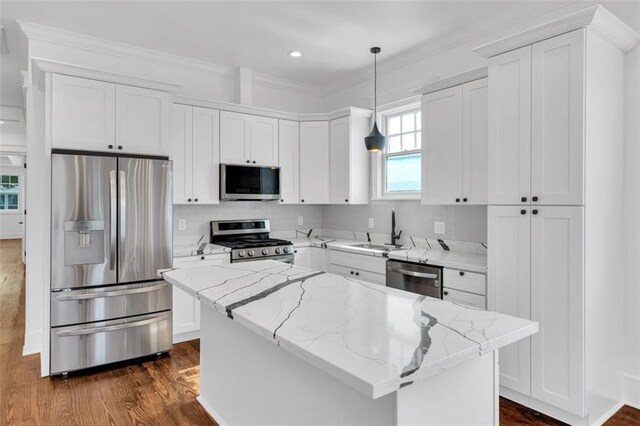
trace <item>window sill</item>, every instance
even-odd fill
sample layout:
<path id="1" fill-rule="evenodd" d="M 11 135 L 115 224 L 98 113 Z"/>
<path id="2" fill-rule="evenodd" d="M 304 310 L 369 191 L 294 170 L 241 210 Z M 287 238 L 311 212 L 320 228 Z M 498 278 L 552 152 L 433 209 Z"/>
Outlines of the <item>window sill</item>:
<path id="1" fill-rule="evenodd" d="M 421 195 L 419 194 L 404 194 L 400 195 L 385 195 L 378 197 L 372 198 L 371 201 L 400 201 L 405 200 L 416 201 L 420 201 L 421 199 Z"/>

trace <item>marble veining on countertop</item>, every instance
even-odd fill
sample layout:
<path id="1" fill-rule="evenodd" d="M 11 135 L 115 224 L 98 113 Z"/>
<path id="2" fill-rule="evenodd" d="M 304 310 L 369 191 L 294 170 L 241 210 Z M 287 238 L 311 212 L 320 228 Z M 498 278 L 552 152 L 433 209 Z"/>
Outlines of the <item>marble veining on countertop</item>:
<path id="1" fill-rule="evenodd" d="M 176 269 L 162 272 L 165 279 L 235 321 L 372 398 L 380 397 L 466 361 L 490 352 L 537 332 L 538 324 L 532 321 L 463 306 L 447 301 L 427 297 L 332 274 L 270 260 L 234 264 Z"/>
<path id="2" fill-rule="evenodd" d="M 217 245 L 209 243 L 199 243 L 201 244 L 196 244 L 174 245 L 173 252 L 173 256 L 176 257 L 196 256 L 201 255 L 212 255 L 229 253 L 231 250 L 230 248 Z M 201 246 L 202 246 L 202 253 L 197 253 Z"/>
<path id="3" fill-rule="evenodd" d="M 408 249 L 395 251 L 390 252 L 388 256 L 391 259 L 424 264 L 461 269 L 473 272 L 483 273 L 487 273 L 487 256 L 483 254 L 477 254 L 461 252 L 449 251 L 436 248 L 414 247 Z"/>

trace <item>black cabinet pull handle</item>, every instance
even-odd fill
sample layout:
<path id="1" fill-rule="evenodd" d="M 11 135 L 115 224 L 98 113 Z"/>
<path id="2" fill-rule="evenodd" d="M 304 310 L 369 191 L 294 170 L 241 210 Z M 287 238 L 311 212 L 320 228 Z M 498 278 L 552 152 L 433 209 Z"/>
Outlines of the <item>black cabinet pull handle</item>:
<path id="1" fill-rule="evenodd" d="M 469 200 L 467 198 L 463 198 L 463 202 L 467 202 Z"/>
<path id="2" fill-rule="evenodd" d="M 460 202 L 460 199 L 458 198 L 457 197 L 455 201 L 457 202 Z"/>
<path id="3" fill-rule="evenodd" d="M 190 198 L 188 198 L 187 201 L 190 202 L 193 200 Z"/>
<path id="4" fill-rule="evenodd" d="M 537 215 L 538 214 L 538 210 L 537 209 L 533 209 L 532 212 L 533 215 Z"/>
<path id="5" fill-rule="evenodd" d="M 523 209 L 520 211 L 521 215 L 525 215 L 526 214 L 526 210 L 524 209 Z"/>
<path id="6" fill-rule="evenodd" d="M 110 144 L 109 146 L 108 144 L 108 149 L 113 149 L 114 147 L 114 146 Z"/>
<path id="7" fill-rule="evenodd" d="M 118 145 L 117 149 L 120 150 L 124 149 L 123 148 L 123 146 L 122 145 Z"/>
<path id="8" fill-rule="evenodd" d="M 537 196 L 533 196 L 532 199 L 533 202 L 537 202 L 538 201 L 538 197 Z"/>
<path id="9" fill-rule="evenodd" d="M 460 276 L 464 276 L 466 274 L 462 271 L 460 271 L 459 274 Z"/>
<path id="10" fill-rule="evenodd" d="M 527 201 L 527 197 L 522 197 L 521 200 L 522 202 L 526 202 Z"/>

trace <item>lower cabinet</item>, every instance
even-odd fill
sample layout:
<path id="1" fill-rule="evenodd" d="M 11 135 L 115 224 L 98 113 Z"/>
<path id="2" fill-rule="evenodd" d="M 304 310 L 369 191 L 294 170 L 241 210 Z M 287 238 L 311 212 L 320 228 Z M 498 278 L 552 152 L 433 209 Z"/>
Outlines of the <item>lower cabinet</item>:
<path id="1" fill-rule="evenodd" d="M 173 285 L 173 342 L 176 343 L 197 338 L 199 337 L 200 319 L 200 302 L 194 297 Z M 213 265 L 219 265 L 229 263 L 230 259 L 227 253 L 222 255 L 209 255 L 174 258 L 173 264 L 174 268 L 184 268 Z"/>
<path id="2" fill-rule="evenodd" d="M 294 251 L 294 265 L 299 266 L 311 268 L 311 251 L 312 247 L 303 247 L 301 248 L 296 248 Z"/>
<path id="3" fill-rule="evenodd" d="M 294 261 L 295 265 L 306 267 L 325 272 L 327 271 L 327 250 L 319 247 L 303 247 L 295 249 L 295 254 Z"/>
<path id="4" fill-rule="evenodd" d="M 463 305 L 481 309 L 487 309 L 486 294 L 486 276 L 483 274 L 448 268 L 444 268 L 443 273 L 443 299 Z"/>
<path id="5" fill-rule="evenodd" d="M 367 255 L 357 254 L 335 250 L 328 250 L 329 272 L 348 277 L 382 285 L 386 285 L 386 259 L 384 258 Z"/>

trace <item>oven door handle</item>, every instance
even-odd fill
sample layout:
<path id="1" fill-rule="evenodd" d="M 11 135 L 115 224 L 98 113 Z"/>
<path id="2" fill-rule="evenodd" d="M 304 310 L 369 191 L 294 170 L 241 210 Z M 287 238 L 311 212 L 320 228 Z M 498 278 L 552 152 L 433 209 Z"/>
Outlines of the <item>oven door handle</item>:
<path id="1" fill-rule="evenodd" d="M 438 279 L 438 274 L 426 273 L 411 271 L 397 268 L 390 266 L 387 267 L 392 271 L 400 274 L 419 278 L 432 279 Z"/>

